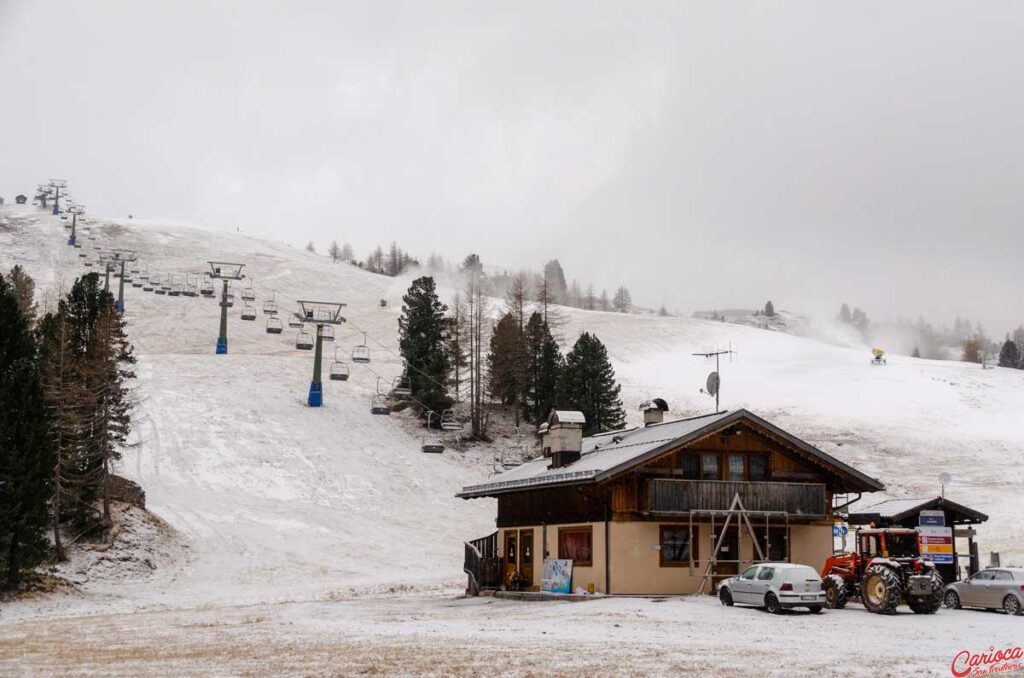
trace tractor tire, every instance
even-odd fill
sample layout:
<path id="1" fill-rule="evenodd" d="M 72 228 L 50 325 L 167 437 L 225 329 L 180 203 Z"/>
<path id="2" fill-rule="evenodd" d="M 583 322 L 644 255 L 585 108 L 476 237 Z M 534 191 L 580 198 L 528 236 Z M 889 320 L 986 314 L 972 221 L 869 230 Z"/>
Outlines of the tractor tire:
<path id="1" fill-rule="evenodd" d="M 822 587 L 826 594 L 826 601 L 825 606 L 830 609 L 842 609 L 846 606 L 848 595 L 845 581 L 839 575 L 833 574 L 829 574 L 822 581 Z"/>
<path id="2" fill-rule="evenodd" d="M 943 605 L 943 592 L 944 584 L 941 577 L 933 568 L 929 574 L 931 581 L 931 592 L 928 596 L 918 597 L 908 597 L 908 604 L 913 612 L 917 614 L 934 614 Z"/>
<path id="3" fill-rule="evenodd" d="M 868 611 L 877 614 L 895 614 L 898 606 L 904 597 L 903 585 L 899 576 L 892 568 L 885 565 L 872 565 L 867 568 L 861 583 L 861 602 Z"/>

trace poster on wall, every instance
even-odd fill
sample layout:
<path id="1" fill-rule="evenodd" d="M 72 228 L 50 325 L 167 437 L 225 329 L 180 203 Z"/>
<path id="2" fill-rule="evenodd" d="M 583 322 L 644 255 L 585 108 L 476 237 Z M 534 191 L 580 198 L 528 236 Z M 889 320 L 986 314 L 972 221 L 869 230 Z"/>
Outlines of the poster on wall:
<path id="1" fill-rule="evenodd" d="M 540 590 L 544 592 L 569 594 L 571 589 L 572 560 L 558 559 L 544 559 Z"/>
<path id="2" fill-rule="evenodd" d="M 951 527 L 927 526 L 918 527 L 921 557 L 936 564 L 954 564 L 953 531 Z"/>

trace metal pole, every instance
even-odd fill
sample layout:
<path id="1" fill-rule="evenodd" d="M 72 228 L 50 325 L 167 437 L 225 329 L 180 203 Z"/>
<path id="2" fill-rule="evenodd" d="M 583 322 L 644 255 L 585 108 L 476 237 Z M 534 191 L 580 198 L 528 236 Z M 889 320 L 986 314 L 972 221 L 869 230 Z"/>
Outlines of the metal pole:
<path id="1" fill-rule="evenodd" d="M 716 415 L 720 410 L 719 405 L 720 383 L 720 355 L 716 352 L 716 373 L 718 377 L 719 384 L 715 394 L 716 402 Z"/>
<path id="2" fill-rule="evenodd" d="M 76 228 L 77 210 L 72 213 L 73 214 L 72 229 L 68 242 L 69 246 L 75 246 L 76 242 Z"/>
<path id="3" fill-rule="evenodd" d="M 221 305 L 220 328 L 216 348 L 216 354 L 228 354 L 227 333 L 227 311 L 228 289 L 228 279 L 223 280 Z"/>
<path id="4" fill-rule="evenodd" d="M 60 187 L 55 185 L 55 194 L 53 207 L 52 214 L 57 216 L 59 213 L 59 207 Z"/>
<path id="5" fill-rule="evenodd" d="M 317 324 L 315 346 L 313 377 L 310 386 L 308 398 L 308 406 L 313 407 L 320 407 L 322 404 L 322 392 L 321 369 L 322 354 L 323 328 L 323 324 Z"/>
<path id="6" fill-rule="evenodd" d="M 109 292 L 109 285 L 110 267 L 110 263 L 106 262 L 104 267 L 105 269 L 105 275 L 104 292 Z"/>
<path id="7" fill-rule="evenodd" d="M 120 269 L 120 277 L 118 298 L 115 307 L 118 312 L 123 314 L 124 310 L 124 287 L 125 265 L 125 260 L 122 259 Z"/>

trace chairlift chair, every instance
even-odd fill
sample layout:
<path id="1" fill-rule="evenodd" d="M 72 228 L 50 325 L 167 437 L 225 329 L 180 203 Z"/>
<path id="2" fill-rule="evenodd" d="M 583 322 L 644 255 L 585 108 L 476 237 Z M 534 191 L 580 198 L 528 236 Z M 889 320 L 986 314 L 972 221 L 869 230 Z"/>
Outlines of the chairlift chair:
<path id="1" fill-rule="evenodd" d="M 332 362 L 329 376 L 330 380 L 341 381 L 347 381 L 349 376 L 349 370 L 347 364 L 343 361 L 336 360 Z"/>
<path id="2" fill-rule="evenodd" d="M 328 342 L 333 342 L 335 339 L 335 335 L 333 326 L 329 325 L 323 325 L 321 331 L 321 337 L 323 341 Z"/>
<path id="3" fill-rule="evenodd" d="M 453 409 L 445 409 L 441 415 L 440 425 L 442 430 L 451 431 L 463 430 L 463 422 L 457 418 Z"/>
<path id="4" fill-rule="evenodd" d="M 141 280 L 137 279 L 133 279 L 131 286 L 134 288 L 139 288 L 143 287 L 144 283 Z"/>
<path id="5" fill-rule="evenodd" d="M 407 375 L 403 375 L 394 379 L 392 383 L 392 395 L 399 397 L 408 397 L 412 395 L 411 380 Z"/>
<path id="6" fill-rule="evenodd" d="M 144 283 L 142 288 L 144 292 L 153 292 L 154 290 L 153 284 L 149 282 L 145 283 Z"/>
<path id="7" fill-rule="evenodd" d="M 244 321 L 256 321 L 256 312 L 255 307 L 250 304 L 246 303 L 241 312 L 241 319 Z"/>
<path id="8" fill-rule="evenodd" d="M 167 293 L 169 297 L 170 296 L 176 297 L 181 296 L 184 287 L 180 284 L 176 284 L 171 286 Z"/>
<path id="9" fill-rule="evenodd" d="M 299 350 L 312 350 L 314 347 L 313 339 L 310 333 L 303 330 L 300 330 L 297 335 L 295 348 Z"/>
<path id="10" fill-rule="evenodd" d="M 295 315 L 290 315 L 288 322 L 289 327 L 296 328 L 302 328 L 304 325 L 304 321 L 299 316 Z"/>
<path id="11" fill-rule="evenodd" d="M 272 301 L 266 301 L 263 306 L 263 313 L 266 315 L 277 315 L 278 311 L 276 302 L 271 300 Z"/>
<path id="12" fill-rule="evenodd" d="M 93 266 L 93 262 L 88 260 L 86 260 L 84 265 L 87 267 L 91 267 Z"/>
<path id="13" fill-rule="evenodd" d="M 83 252 L 78 253 L 79 258 L 83 258 L 87 257 L 87 253 Z"/>
<path id="14" fill-rule="evenodd" d="M 242 301 L 255 301 L 255 293 L 253 287 L 246 287 L 242 289 L 241 296 Z"/>
<path id="15" fill-rule="evenodd" d="M 281 334 L 283 331 L 283 327 L 281 322 L 279 318 L 273 317 L 267 318 L 266 331 L 267 334 Z"/>
<path id="16" fill-rule="evenodd" d="M 364 336 L 363 343 L 354 347 L 352 351 L 351 358 L 354 363 L 366 364 L 371 362 L 370 353 L 369 349 L 366 345 L 366 333 L 364 332 Z"/>
<path id="17" fill-rule="evenodd" d="M 214 288 L 213 284 L 211 280 L 204 280 L 201 287 L 200 292 L 201 296 L 214 297 Z"/>
<path id="18" fill-rule="evenodd" d="M 391 409 L 384 399 L 383 395 L 373 395 L 371 399 L 371 414 L 378 415 L 391 415 Z"/>
<path id="19" fill-rule="evenodd" d="M 441 439 L 431 435 L 431 425 L 434 418 L 441 418 L 433 411 L 428 411 L 427 416 L 427 429 L 423 436 L 421 450 L 424 453 L 429 453 L 436 454 L 443 453 L 445 449 L 445 445 Z"/>

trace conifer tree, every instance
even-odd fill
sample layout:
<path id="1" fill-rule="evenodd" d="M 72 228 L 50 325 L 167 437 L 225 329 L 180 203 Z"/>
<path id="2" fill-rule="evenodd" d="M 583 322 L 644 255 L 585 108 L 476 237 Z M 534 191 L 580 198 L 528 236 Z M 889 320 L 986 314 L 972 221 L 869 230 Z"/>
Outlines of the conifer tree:
<path id="1" fill-rule="evenodd" d="M 523 389 L 520 379 L 522 371 L 521 364 L 523 357 L 523 337 L 517 319 L 510 313 L 506 313 L 495 325 L 490 340 L 490 350 L 488 356 L 488 371 L 490 391 L 492 397 L 503 404 L 515 406 L 517 421 L 520 396 Z"/>
<path id="2" fill-rule="evenodd" d="M 586 418 L 585 433 L 589 434 L 622 428 L 625 423 L 625 415 L 620 397 L 620 387 L 617 382 L 604 345 L 595 335 L 583 332 L 567 356 L 560 381 L 559 396 L 559 407 L 581 411 Z"/>
<path id="3" fill-rule="evenodd" d="M 531 423 L 540 424 L 555 406 L 558 386 L 564 360 L 557 344 L 540 312 L 534 312 L 527 323 L 524 333 L 524 354 L 523 405 L 524 417 Z"/>
<path id="4" fill-rule="evenodd" d="M 47 421 L 35 341 L 12 286 L 0 275 L 0 563 L 6 588 L 12 590 L 18 587 L 23 572 L 36 566 L 46 555 L 48 546 L 45 537 L 48 521 L 48 504 L 51 493 L 52 454 L 46 439 Z"/>
<path id="5" fill-rule="evenodd" d="M 343 262 L 347 263 L 351 263 L 354 259 L 354 254 L 352 246 L 347 242 L 342 245 L 340 250 L 339 257 Z"/>
<path id="6" fill-rule="evenodd" d="M 999 357 L 999 366 L 1003 367 L 1018 368 L 1021 366 L 1021 358 L 1016 345 L 1008 335 L 1001 349 Z"/>
<path id="7" fill-rule="evenodd" d="M 330 244 L 328 249 L 328 253 L 333 262 L 336 263 L 341 257 L 341 248 L 336 240 L 333 240 Z"/>
<path id="8" fill-rule="evenodd" d="M 35 282 L 20 265 L 15 265 L 10 271 L 8 281 L 17 299 L 19 307 L 26 321 L 30 327 L 34 324 L 36 318 L 37 306 L 34 300 L 35 292 Z"/>
<path id="9" fill-rule="evenodd" d="M 452 401 L 446 393 L 450 366 L 445 346 L 449 323 L 445 314 L 449 308 L 438 299 L 434 279 L 428 275 L 415 279 L 403 298 L 402 315 L 398 318 L 400 351 L 406 366 L 406 373 L 411 383 L 412 397 L 426 408 L 437 413 L 450 406 Z"/>
<path id="10" fill-rule="evenodd" d="M 763 314 L 768 317 L 773 317 L 775 314 L 774 305 L 770 300 L 766 302 L 764 307 Z"/>
<path id="11" fill-rule="evenodd" d="M 305 250 L 310 253 L 316 253 L 316 249 L 314 244 L 311 240 L 306 244 Z"/>

